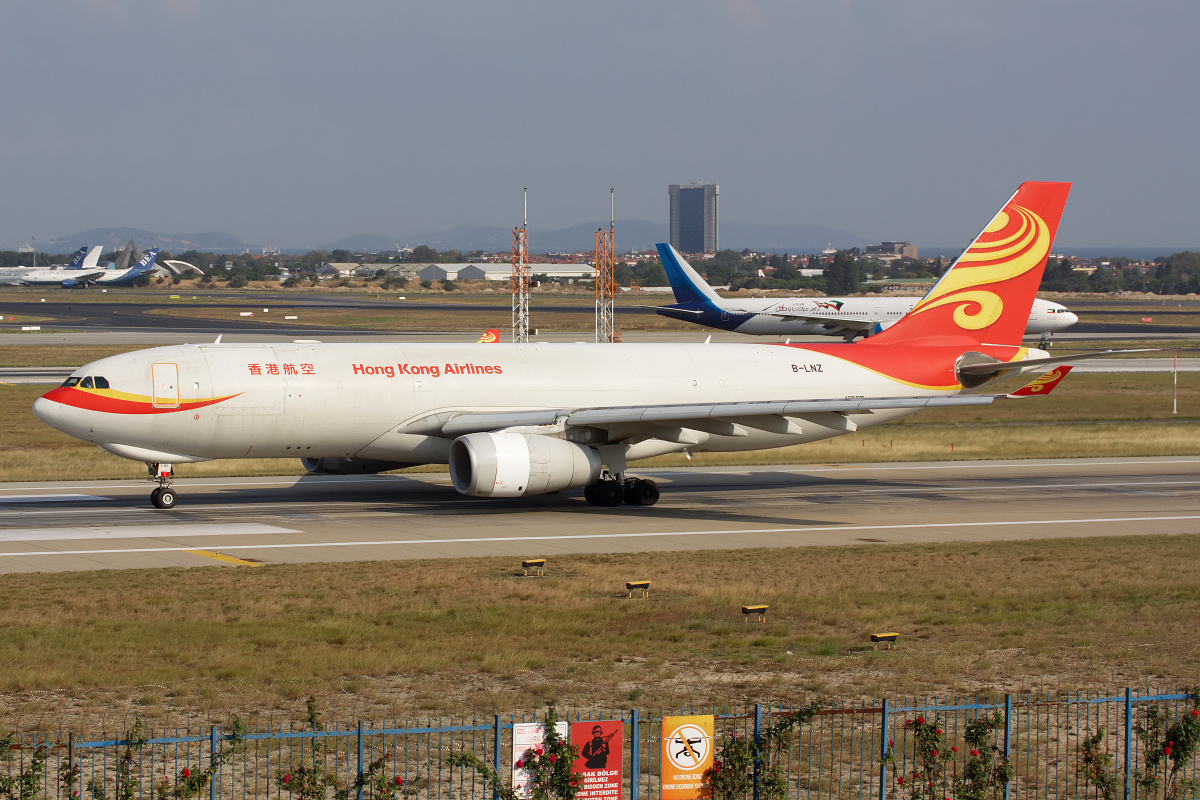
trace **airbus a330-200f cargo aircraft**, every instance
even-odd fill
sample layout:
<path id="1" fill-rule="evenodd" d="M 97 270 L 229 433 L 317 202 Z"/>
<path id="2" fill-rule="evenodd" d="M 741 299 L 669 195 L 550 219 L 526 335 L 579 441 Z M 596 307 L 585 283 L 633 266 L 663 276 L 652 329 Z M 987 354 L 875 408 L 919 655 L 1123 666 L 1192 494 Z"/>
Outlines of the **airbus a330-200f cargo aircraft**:
<path id="1" fill-rule="evenodd" d="M 753 335 L 778 335 L 783 336 L 816 335 L 840 336 L 847 341 L 879 333 L 896 323 L 918 303 L 917 297 L 733 298 L 721 298 L 696 270 L 670 244 L 660 244 L 656 247 L 677 303 L 666 306 L 649 306 L 659 315 L 717 329 Z M 1025 335 L 1041 335 L 1040 347 L 1045 347 L 1050 334 L 1066 329 L 1078 321 L 1078 316 L 1059 303 L 1034 298 L 1025 329 Z"/>
<path id="2" fill-rule="evenodd" d="M 1019 345 L 1070 186 L 1066 183 L 1024 183 L 932 290 L 899 323 L 862 342 L 817 344 L 427 344 L 379 343 L 207 344 L 164 347 L 106 358 L 80 368 L 62 385 L 35 401 L 34 412 L 45 423 L 121 457 L 146 462 L 159 484 L 151 496 L 156 507 L 173 507 L 177 499 L 169 481 L 173 464 L 224 458 L 300 458 L 311 472 L 372 472 L 425 463 L 448 463 L 454 488 L 465 495 L 518 498 L 580 487 L 592 505 L 653 504 L 660 493 L 652 481 L 626 476 L 628 462 L 678 451 L 744 451 L 811 442 L 883 424 L 933 406 L 986 404 L 1002 398 L 1045 394 L 1066 370 L 1061 369 L 1010 395 L 969 395 L 964 392 L 1040 360 L 1041 365 L 1068 361 Z"/>

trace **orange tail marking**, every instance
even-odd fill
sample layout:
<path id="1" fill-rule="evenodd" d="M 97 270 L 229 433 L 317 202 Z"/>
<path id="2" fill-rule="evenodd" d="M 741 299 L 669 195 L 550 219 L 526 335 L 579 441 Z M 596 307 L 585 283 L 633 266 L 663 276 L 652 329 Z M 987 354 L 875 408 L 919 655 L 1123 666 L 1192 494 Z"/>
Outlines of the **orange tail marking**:
<path id="1" fill-rule="evenodd" d="M 499 343 L 499 329 L 487 329 L 477 341 L 477 343 Z"/>
<path id="2" fill-rule="evenodd" d="M 1071 185 L 1067 183 L 1025 182 L 952 267 L 906 316 L 886 330 L 868 339 L 867 343 L 880 344 L 917 338 L 954 336 L 978 343 L 1015 344 L 1020 343 Z"/>

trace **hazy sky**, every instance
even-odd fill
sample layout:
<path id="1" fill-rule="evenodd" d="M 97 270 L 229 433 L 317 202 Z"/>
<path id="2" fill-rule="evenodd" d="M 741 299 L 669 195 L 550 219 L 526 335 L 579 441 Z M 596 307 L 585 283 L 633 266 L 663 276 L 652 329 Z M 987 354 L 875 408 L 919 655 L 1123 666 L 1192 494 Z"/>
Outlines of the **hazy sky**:
<path id="1" fill-rule="evenodd" d="M 922 246 L 965 244 L 1023 179 L 1074 181 L 1058 244 L 1193 246 L 1200 244 L 1200 77 L 1194 45 L 1200 21 L 1198 0 L 613 0 L 586 3 L 567 0 L 39 0 L 0 0 L 0 108 L 0 247 L 97 227 L 130 226 L 170 233 L 224 230 L 253 243 L 304 248 L 356 233 L 413 234 L 455 226 L 519 224 L 522 186 L 530 189 L 530 230 L 608 218 L 608 187 L 616 187 L 617 217 L 667 220 L 669 182 L 720 182 L 722 218 L 769 225 L 826 224 L 877 239 L 906 238 Z"/>

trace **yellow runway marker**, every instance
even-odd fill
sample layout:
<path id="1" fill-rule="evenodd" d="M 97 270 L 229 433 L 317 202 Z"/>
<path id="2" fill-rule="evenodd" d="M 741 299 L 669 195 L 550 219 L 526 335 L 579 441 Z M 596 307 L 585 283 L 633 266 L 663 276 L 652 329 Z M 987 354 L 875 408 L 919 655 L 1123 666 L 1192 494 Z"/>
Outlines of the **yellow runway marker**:
<path id="1" fill-rule="evenodd" d="M 238 566 L 261 567 L 262 564 L 206 550 L 189 550 L 185 552 L 213 559 Z"/>

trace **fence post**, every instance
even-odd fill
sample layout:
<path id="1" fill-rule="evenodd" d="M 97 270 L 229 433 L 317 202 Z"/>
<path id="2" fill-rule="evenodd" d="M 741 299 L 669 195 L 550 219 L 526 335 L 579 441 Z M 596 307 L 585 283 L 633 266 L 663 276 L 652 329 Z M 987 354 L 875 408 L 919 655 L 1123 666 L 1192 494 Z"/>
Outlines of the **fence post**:
<path id="1" fill-rule="evenodd" d="M 636 708 L 631 710 L 630 725 L 630 736 L 631 740 L 630 753 L 630 800 L 638 800 L 639 794 L 640 767 L 639 712 Z"/>
<path id="2" fill-rule="evenodd" d="M 1131 794 L 1132 760 L 1132 696 L 1131 689 L 1126 687 L 1125 695 L 1124 761 L 1125 778 L 1124 787 L 1124 800 L 1130 800 Z"/>
<path id="3" fill-rule="evenodd" d="M 1004 730 L 1003 753 L 1006 764 L 1010 764 L 1011 742 L 1011 736 L 1012 700 L 1011 695 L 1005 694 Z M 1003 800 L 1009 800 L 1011 780 L 1005 782 L 1003 790 Z"/>
<path id="4" fill-rule="evenodd" d="M 494 767 L 498 778 L 501 773 L 500 771 L 502 752 L 501 744 L 502 730 L 501 715 L 498 714 L 494 716 L 494 746 L 493 751 Z M 499 800 L 499 784 L 493 786 L 493 800 Z"/>
<path id="5" fill-rule="evenodd" d="M 217 743 L 217 728 L 215 725 L 210 728 L 210 765 L 212 772 L 209 783 L 209 794 L 210 800 L 216 800 L 217 794 L 217 783 L 219 775 Z"/>
<path id="6" fill-rule="evenodd" d="M 888 734 L 889 712 L 888 701 L 884 699 L 882 705 L 882 715 L 880 739 L 880 780 L 878 800 L 886 800 L 887 796 L 887 765 L 886 758 L 888 754 Z"/>
<path id="7" fill-rule="evenodd" d="M 364 741 L 364 734 L 365 724 L 361 719 L 358 723 L 357 734 L 357 785 L 356 800 L 362 800 L 363 794 L 362 780 L 364 773 L 364 756 L 365 752 Z"/>
<path id="8" fill-rule="evenodd" d="M 753 796 L 754 800 L 759 800 L 759 788 L 761 764 L 762 726 L 762 708 L 761 703 L 755 703 L 754 720 L 754 741 L 756 750 L 755 754 L 753 784 Z"/>

